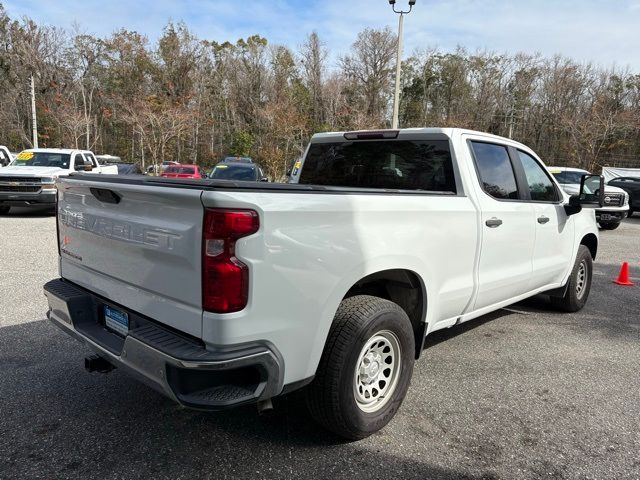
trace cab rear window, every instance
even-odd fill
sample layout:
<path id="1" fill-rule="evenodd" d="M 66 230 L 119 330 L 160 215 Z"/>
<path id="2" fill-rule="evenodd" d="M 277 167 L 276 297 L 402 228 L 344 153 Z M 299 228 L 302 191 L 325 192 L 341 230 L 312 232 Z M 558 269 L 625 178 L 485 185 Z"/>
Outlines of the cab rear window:
<path id="1" fill-rule="evenodd" d="M 445 140 L 412 141 L 398 140 L 362 141 L 311 144 L 307 154 L 298 183 L 331 186 L 362 188 L 416 190 L 457 194 L 449 142 Z"/>

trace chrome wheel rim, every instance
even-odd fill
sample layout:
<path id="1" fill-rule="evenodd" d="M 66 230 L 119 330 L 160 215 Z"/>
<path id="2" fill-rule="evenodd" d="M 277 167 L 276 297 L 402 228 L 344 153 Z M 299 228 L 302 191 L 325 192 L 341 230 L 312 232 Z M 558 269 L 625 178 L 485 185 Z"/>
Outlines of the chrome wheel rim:
<path id="1" fill-rule="evenodd" d="M 401 366 L 401 350 L 399 340 L 393 332 L 384 330 L 373 335 L 364 345 L 359 355 L 354 374 L 354 394 L 358 408 L 367 413 L 376 412 L 386 405 L 396 388 L 400 374 Z"/>
<path id="2" fill-rule="evenodd" d="M 586 263 L 583 259 L 579 264 L 576 279 L 576 295 L 578 299 L 581 299 L 585 292 L 588 279 L 588 272 Z"/>

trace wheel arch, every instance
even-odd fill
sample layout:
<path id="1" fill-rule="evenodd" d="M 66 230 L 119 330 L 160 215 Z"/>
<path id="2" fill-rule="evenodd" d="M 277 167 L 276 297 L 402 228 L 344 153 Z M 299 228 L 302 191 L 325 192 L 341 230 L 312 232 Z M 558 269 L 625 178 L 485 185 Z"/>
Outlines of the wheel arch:
<path id="1" fill-rule="evenodd" d="M 427 291 L 423 279 L 414 271 L 408 269 L 398 268 L 378 271 L 367 275 L 355 282 L 344 295 L 343 299 L 358 295 L 365 294 L 387 299 L 399 305 L 405 312 L 409 318 L 413 327 L 415 342 L 415 359 L 419 358 L 423 348 L 427 325 L 426 321 L 427 303 Z"/>
<path id="2" fill-rule="evenodd" d="M 581 238 L 580 245 L 585 245 L 589 250 L 591 254 L 592 259 L 596 260 L 596 256 L 598 247 L 598 239 L 596 235 L 592 233 L 588 233 Z"/>

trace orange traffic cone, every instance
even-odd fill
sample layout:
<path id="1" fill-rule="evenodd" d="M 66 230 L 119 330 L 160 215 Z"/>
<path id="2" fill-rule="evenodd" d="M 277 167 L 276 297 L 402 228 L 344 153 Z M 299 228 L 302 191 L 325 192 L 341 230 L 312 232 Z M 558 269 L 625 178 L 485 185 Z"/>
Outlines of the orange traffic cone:
<path id="1" fill-rule="evenodd" d="M 635 285 L 631 281 L 629 275 L 629 267 L 628 262 L 623 262 L 618 278 L 613 282 L 619 285 L 627 286 L 631 286 Z"/>

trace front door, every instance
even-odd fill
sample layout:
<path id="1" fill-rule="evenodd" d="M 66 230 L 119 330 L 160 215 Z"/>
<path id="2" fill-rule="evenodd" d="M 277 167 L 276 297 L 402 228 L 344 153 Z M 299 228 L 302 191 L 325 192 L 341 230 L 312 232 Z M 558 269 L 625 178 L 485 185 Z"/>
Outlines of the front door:
<path id="1" fill-rule="evenodd" d="M 530 285 L 531 290 L 561 282 L 568 270 L 573 265 L 567 260 L 572 258 L 574 245 L 574 223 L 566 213 L 562 204 L 563 197 L 547 171 L 539 161 L 530 153 L 517 149 L 515 153 L 521 163 L 529 191 L 530 201 L 534 209 L 535 223 L 535 242 L 532 265 L 533 269 Z"/>

